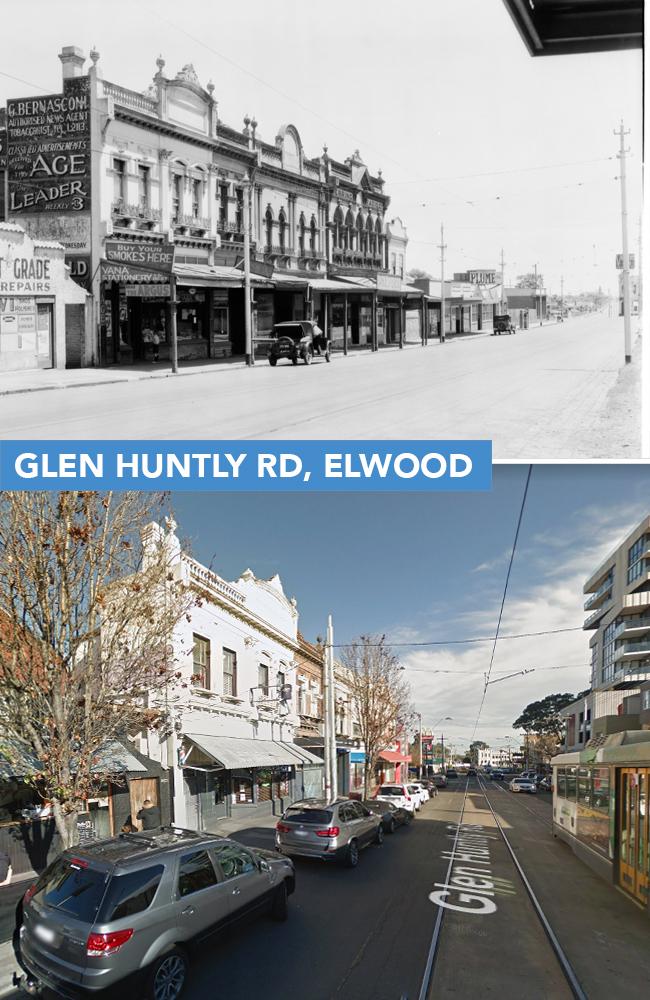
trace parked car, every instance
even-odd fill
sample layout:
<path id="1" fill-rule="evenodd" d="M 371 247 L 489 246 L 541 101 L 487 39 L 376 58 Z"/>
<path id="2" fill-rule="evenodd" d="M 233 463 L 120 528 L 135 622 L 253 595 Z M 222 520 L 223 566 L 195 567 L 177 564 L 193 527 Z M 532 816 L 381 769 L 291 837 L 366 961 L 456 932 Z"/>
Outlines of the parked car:
<path id="1" fill-rule="evenodd" d="M 413 813 L 402 807 L 397 806 L 387 799 L 371 799 L 362 801 L 363 806 L 380 817 L 385 833 L 393 834 L 397 826 L 406 825 L 412 822 L 413 818 Z"/>
<path id="2" fill-rule="evenodd" d="M 46 988 L 66 997 L 119 995 L 171 1000 L 180 997 L 189 971 L 191 947 L 250 912 L 268 910 L 278 920 L 286 919 L 288 897 L 295 889 L 294 863 L 271 852 L 246 848 L 231 840 L 206 833 L 173 828 L 157 828 L 77 846 L 61 853 L 24 895 L 19 945 L 24 974 L 17 982 L 30 993 Z"/>
<path id="3" fill-rule="evenodd" d="M 416 803 L 416 811 L 420 810 L 425 801 L 428 801 L 429 796 L 427 791 L 422 786 L 409 783 L 407 786 L 408 791 L 413 797 Z"/>
<path id="4" fill-rule="evenodd" d="M 456 770 L 454 769 L 448 769 L 446 772 L 446 776 L 447 780 L 454 780 L 458 778 L 458 774 Z"/>
<path id="5" fill-rule="evenodd" d="M 504 780 L 505 776 L 503 772 L 499 770 L 492 770 L 490 774 L 491 780 L 496 781 L 500 781 Z"/>
<path id="6" fill-rule="evenodd" d="M 468 777 L 469 776 L 476 776 L 477 772 L 476 768 L 472 767 L 470 767 L 467 772 Z"/>
<path id="7" fill-rule="evenodd" d="M 400 784 L 385 784 L 380 786 L 375 793 L 374 798 L 379 799 L 387 799 L 395 804 L 404 808 L 413 813 L 416 808 L 416 797 L 411 793 L 406 785 Z"/>
<path id="8" fill-rule="evenodd" d="M 509 314 L 499 314 L 494 316 L 493 325 L 493 335 L 508 334 L 516 334 L 516 328 Z"/>
<path id="9" fill-rule="evenodd" d="M 447 778 L 444 774 L 440 773 L 441 774 L 435 774 L 432 779 L 437 788 L 443 788 L 447 786 Z"/>
<path id="10" fill-rule="evenodd" d="M 416 789 L 420 789 L 423 803 L 429 800 L 431 796 L 429 788 L 428 782 L 422 780 L 418 780 L 411 783 Z"/>
<path id="11" fill-rule="evenodd" d="M 313 320 L 298 320 L 274 324 L 272 335 L 273 339 L 268 352 L 268 358 L 271 366 L 275 366 L 279 358 L 285 358 L 295 365 L 302 359 L 306 364 L 310 364 L 316 354 L 323 357 L 329 363 L 331 359 L 329 342 Z"/>
<path id="12" fill-rule="evenodd" d="M 518 792 L 537 793 L 537 787 L 536 782 L 532 779 L 520 776 L 512 779 L 509 783 L 509 789 L 513 792 Z"/>
<path id="13" fill-rule="evenodd" d="M 333 804 L 324 799 L 310 798 L 295 803 L 286 810 L 276 825 L 275 845 L 277 851 L 289 856 L 301 856 L 318 858 L 322 860 L 343 862 L 347 867 L 356 867 L 361 849 L 373 843 L 381 846 L 384 836 L 382 817 L 372 812 L 359 801 L 340 797 Z"/>

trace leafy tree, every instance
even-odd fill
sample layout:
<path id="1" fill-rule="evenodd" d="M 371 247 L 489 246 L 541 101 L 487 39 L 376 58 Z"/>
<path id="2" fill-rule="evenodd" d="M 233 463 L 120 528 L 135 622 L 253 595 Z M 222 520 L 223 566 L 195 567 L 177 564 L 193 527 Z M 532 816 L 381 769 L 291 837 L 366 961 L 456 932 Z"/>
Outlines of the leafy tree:
<path id="1" fill-rule="evenodd" d="M 171 639 L 172 630 L 194 601 L 170 571 L 165 533 L 151 533 L 151 523 L 168 509 L 165 495 L 140 492 L 1 492 L 0 499 L 0 751 L 12 764 L 29 754 L 33 771 L 25 778 L 51 805 L 64 848 L 77 842 L 77 817 L 84 799 L 97 794 L 107 781 L 123 782 L 113 741 L 158 724 L 158 711 L 147 707 L 148 694 L 162 692 L 177 681 Z"/>
<path id="2" fill-rule="evenodd" d="M 530 703 L 513 724 L 513 728 L 522 729 L 527 733 L 533 733 L 540 736 L 550 736 L 560 740 L 563 730 L 563 722 L 560 711 L 568 705 L 577 700 L 580 696 L 569 693 L 547 695 L 544 699 Z"/>
<path id="3" fill-rule="evenodd" d="M 468 754 L 469 762 L 474 764 L 478 764 L 478 751 L 482 749 L 488 749 L 488 744 L 482 741 L 477 740 L 470 743 Z"/>
<path id="4" fill-rule="evenodd" d="M 344 649 L 341 657 L 343 665 L 349 670 L 351 693 L 360 736 L 365 748 L 364 785 L 364 797 L 368 797 L 380 753 L 401 737 L 412 723 L 413 715 L 410 699 L 410 690 L 398 659 L 387 645 L 384 636 L 361 636 Z"/>
<path id="5" fill-rule="evenodd" d="M 407 277 L 412 281 L 420 279 L 432 279 L 432 275 L 428 272 L 424 270 L 417 268 L 411 268 L 407 273 Z"/>
<path id="6" fill-rule="evenodd" d="M 543 288 L 543 276 L 538 273 L 537 277 L 533 271 L 529 273 L 517 276 L 516 285 L 517 288 Z"/>

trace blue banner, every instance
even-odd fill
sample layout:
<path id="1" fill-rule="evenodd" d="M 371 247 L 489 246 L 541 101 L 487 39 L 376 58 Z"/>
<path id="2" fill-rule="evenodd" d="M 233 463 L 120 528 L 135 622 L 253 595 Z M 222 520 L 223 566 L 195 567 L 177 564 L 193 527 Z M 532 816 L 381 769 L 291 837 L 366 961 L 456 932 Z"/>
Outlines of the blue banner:
<path id="1" fill-rule="evenodd" d="M 114 489 L 253 492 L 286 491 L 381 491 L 487 491 L 491 489 L 492 453 L 490 441 L 214 441 L 8 441 L 0 443 L 0 485 L 5 489 L 53 490 Z"/>

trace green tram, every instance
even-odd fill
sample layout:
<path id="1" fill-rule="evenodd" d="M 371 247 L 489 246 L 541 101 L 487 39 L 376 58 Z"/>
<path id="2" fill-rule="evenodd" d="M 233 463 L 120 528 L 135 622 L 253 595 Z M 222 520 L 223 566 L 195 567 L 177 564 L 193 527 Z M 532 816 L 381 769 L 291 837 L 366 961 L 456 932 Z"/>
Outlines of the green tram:
<path id="1" fill-rule="evenodd" d="M 553 758 L 553 834 L 568 843 L 576 855 L 603 877 L 621 888 L 650 913 L 650 730 L 621 732 L 592 740 L 584 750 L 561 754 Z"/>

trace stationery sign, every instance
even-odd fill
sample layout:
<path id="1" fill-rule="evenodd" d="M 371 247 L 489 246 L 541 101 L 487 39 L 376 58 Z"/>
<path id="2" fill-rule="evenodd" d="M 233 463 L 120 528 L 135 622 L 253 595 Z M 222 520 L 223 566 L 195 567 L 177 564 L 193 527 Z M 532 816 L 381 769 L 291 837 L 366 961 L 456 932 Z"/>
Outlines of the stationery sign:
<path id="1" fill-rule="evenodd" d="M 90 212 L 90 93 L 88 76 L 65 81 L 65 93 L 11 100 L 7 104 L 7 134 L 8 212 L 13 215 L 58 212 L 73 213 Z"/>

